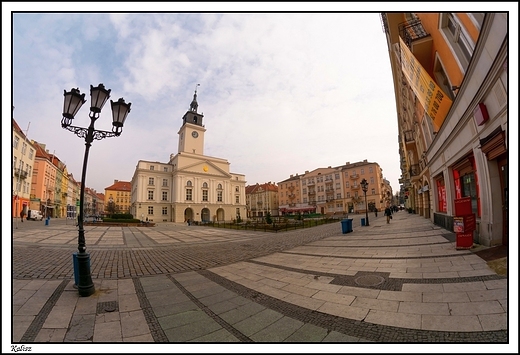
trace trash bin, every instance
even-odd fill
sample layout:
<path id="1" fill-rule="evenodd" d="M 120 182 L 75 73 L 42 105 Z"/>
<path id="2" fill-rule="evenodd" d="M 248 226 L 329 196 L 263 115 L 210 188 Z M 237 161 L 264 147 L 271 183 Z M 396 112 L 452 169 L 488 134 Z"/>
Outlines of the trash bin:
<path id="1" fill-rule="evenodd" d="M 365 220 L 365 218 L 361 218 L 361 226 L 365 226 L 366 225 Z"/>
<path id="2" fill-rule="evenodd" d="M 352 223 L 353 219 L 344 219 L 341 221 L 342 227 L 342 233 L 345 234 L 353 231 L 352 227 Z"/>
<path id="3" fill-rule="evenodd" d="M 45 220 L 45 226 L 48 226 L 50 222 L 50 218 L 48 216 Z"/>

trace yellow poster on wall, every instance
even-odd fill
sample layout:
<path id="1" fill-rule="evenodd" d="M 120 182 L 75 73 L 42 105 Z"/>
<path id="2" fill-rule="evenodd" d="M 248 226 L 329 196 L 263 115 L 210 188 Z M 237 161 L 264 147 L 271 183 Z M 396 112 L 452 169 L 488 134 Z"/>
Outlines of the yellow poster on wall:
<path id="1" fill-rule="evenodd" d="M 400 50 L 402 71 L 419 101 L 424 108 L 426 112 L 433 121 L 435 127 L 438 130 L 444 121 L 452 103 L 451 99 L 441 90 L 415 57 L 400 37 Z"/>

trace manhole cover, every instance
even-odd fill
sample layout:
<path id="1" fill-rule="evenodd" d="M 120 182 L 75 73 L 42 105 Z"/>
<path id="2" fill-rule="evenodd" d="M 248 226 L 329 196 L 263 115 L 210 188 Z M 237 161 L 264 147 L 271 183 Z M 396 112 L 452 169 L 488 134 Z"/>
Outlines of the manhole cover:
<path id="1" fill-rule="evenodd" d="M 357 285 L 364 286 L 376 286 L 380 285 L 386 281 L 383 277 L 376 275 L 364 275 L 359 277 L 358 277 L 354 280 Z"/>
<path id="2" fill-rule="evenodd" d="M 97 304 L 97 314 L 99 314 L 107 312 L 113 312 L 117 310 L 118 310 L 118 302 L 116 301 L 110 301 L 108 302 L 101 302 Z"/>

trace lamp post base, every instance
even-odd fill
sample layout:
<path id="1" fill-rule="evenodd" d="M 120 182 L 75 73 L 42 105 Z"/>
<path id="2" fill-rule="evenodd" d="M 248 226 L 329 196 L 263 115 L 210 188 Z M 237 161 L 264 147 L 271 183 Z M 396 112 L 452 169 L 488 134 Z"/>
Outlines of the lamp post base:
<path id="1" fill-rule="evenodd" d="M 95 288 L 91 278 L 90 269 L 90 255 L 85 252 L 77 254 L 78 270 L 78 274 L 79 278 L 78 283 L 78 289 L 79 295 L 83 297 L 87 297 L 95 293 Z"/>

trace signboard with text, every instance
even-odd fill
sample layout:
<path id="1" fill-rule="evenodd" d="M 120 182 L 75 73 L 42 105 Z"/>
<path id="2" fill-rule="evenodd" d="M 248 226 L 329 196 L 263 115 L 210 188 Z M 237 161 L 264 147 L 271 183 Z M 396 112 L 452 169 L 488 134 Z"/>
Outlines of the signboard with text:
<path id="1" fill-rule="evenodd" d="M 401 38 L 400 39 L 400 56 L 402 71 L 416 96 L 428 115 L 432 120 L 437 129 L 442 125 L 452 104 L 451 99 L 444 93 L 422 66 Z"/>

